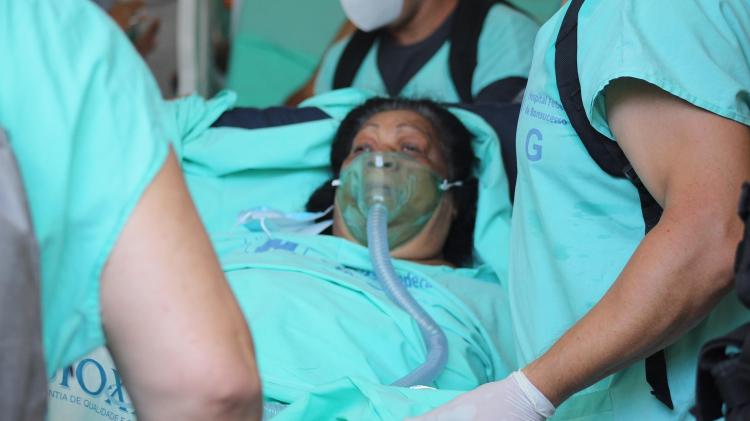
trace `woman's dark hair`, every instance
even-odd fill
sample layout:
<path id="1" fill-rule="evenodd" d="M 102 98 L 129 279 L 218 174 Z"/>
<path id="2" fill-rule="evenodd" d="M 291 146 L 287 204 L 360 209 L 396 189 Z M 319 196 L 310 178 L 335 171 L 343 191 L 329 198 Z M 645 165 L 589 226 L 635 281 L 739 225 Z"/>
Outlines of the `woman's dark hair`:
<path id="1" fill-rule="evenodd" d="M 398 98 L 374 98 L 351 110 L 341 123 L 333 139 L 330 158 L 332 178 L 321 185 L 310 197 L 306 206 L 306 210 L 316 212 L 325 210 L 335 202 L 335 188 L 331 186 L 331 180 L 339 178 L 342 164 L 349 155 L 355 136 L 370 118 L 381 112 L 407 110 L 418 114 L 429 122 L 438 138 L 442 154 L 446 159 L 449 181 L 459 180 L 463 182 L 462 186 L 453 187 L 448 191 L 452 196 L 456 214 L 443 249 L 444 259 L 457 266 L 464 266 L 472 263 L 473 239 L 477 199 L 477 182 L 472 173 L 476 159 L 472 150 L 472 135 L 460 121 L 451 112 L 434 102 L 429 100 Z"/>

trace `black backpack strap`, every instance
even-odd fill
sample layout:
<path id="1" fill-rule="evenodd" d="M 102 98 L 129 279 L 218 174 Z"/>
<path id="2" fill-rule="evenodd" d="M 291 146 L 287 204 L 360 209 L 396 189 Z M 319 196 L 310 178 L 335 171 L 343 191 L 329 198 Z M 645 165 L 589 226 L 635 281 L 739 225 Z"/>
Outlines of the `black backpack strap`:
<path id="1" fill-rule="evenodd" d="M 478 51 L 479 41 L 486 18 L 493 6 L 497 4 L 503 4 L 524 15 L 529 16 L 528 14 L 505 0 L 460 0 L 450 35 L 451 47 L 449 54 L 449 66 L 453 83 L 458 93 L 461 103 L 474 103 L 476 98 L 472 93 L 473 76 L 478 62 Z M 526 84 L 526 78 L 507 78 L 496 82 L 500 82 L 505 85 L 504 89 L 510 89 L 514 92 L 506 102 L 512 101 L 521 89 L 513 89 L 515 84 L 522 84 L 524 88 Z"/>
<path id="2" fill-rule="evenodd" d="M 361 65 L 380 33 L 380 31 L 365 32 L 360 30 L 356 30 L 349 40 L 341 55 L 337 64 L 332 85 L 333 89 L 339 89 L 351 86 L 354 79 Z"/>
<path id="3" fill-rule="evenodd" d="M 657 223 L 663 210 L 641 182 L 627 158 L 617 144 L 595 130 L 591 125 L 586 115 L 582 99 L 577 60 L 577 37 L 578 13 L 585 0 L 572 0 L 564 19 L 556 43 L 555 68 L 557 79 L 557 85 L 562 104 L 572 125 L 591 157 L 601 169 L 611 176 L 619 178 L 628 178 L 638 190 L 645 226 L 645 232 L 648 233 Z M 652 394 L 669 408 L 674 409 L 667 378 L 666 359 L 663 350 L 647 358 L 645 364 L 647 381 L 652 388 Z"/>
<path id="4" fill-rule="evenodd" d="M 330 116 L 321 109 L 316 107 L 273 107 L 265 108 L 241 107 L 225 111 L 210 127 L 233 127 L 247 129 L 253 129 L 275 127 L 279 126 L 304 123 L 331 118 Z"/>
<path id="5" fill-rule="evenodd" d="M 472 86 L 474 72 L 477 64 L 478 43 L 488 11 L 498 2 L 491 0 L 461 0 L 457 6 L 456 15 L 451 29 L 450 40 L 449 64 L 452 80 L 462 103 L 473 103 Z"/>

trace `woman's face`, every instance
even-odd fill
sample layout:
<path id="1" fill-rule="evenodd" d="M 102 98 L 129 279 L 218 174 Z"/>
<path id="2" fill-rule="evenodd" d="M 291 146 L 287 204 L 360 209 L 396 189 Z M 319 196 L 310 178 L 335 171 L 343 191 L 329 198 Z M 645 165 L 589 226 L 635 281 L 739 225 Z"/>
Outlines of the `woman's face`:
<path id="1" fill-rule="evenodd" d="M 407 154 L 428 167 L 442 178 L 449 179 L 448 166 L 439 143 L 439 138 L 431 124 L 417 113 L 406 110 L 380 112 L 370 118 L 355 136 L 349 155 L 342 164 L 342 169 L 347 167 L 359 154 L 370 151 L 381 152 L 399 152 Z M 445 194 L 431 218 L 420 232 L 413 238 L 391 251 L 393 257 L 429 263 L 442 263 L 442 251 L 455 211 L 449 194 Z M 335 203 L 333 234 L 356 242 L 342 219 L 338 203 Z"/>

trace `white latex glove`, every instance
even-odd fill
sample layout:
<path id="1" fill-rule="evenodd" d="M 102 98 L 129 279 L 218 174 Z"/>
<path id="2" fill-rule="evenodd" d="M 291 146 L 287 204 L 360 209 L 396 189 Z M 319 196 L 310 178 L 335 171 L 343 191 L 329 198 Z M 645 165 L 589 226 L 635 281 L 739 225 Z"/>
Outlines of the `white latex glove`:
<path id="1" fill-rule="evenodd" d="M 553 415 L 555 408 L 551 403 L 527 378 L 521 371 L 516 371 L 501 381 L 483 385 L 474 390 L 459 396 L 446 404 L 416 418 L 410 418 L 405 421 L 542 421 Z"/>

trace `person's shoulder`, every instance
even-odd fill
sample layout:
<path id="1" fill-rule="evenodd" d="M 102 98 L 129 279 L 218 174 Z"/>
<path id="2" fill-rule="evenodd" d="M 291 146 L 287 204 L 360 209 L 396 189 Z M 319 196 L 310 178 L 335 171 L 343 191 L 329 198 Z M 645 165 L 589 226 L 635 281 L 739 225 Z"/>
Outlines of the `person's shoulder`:
<path id="1" fill-rule="evenodd" d="M 89 50 L 119 34 L 119 30 L 103 10 L 89 0 L 7 0 L 2 2 L 3 10 L 0 14 L 0 26 L 12 33 L 14 37 L 6 38 L 12 44 L 2 47 L 6 53 L 16 50 L 19 56 L 38 54 L 47 54 L 61 49 L 65 51 L 82 50 Z M 43 47 L 44 51 L 30 51 L 28 46 L 35 43 L 39 47 Z M 12 42 L 13 38 L 24 39 L 25 43 Z"/>
<path id="2" fill-rule="evenodd" d="M 497 3 L 491 7 L 485 19 L 480 36 L 480 45 L 486 45 L 491 46 L 499 43 L 506 44 L 509 42 L 527 44 L 533 45 L 539 26 L 534 20 L 523 12 L 505 3 Z"/>
<path id="3" fill-rule="evenodd" d="M 655 2 L 647 0 L 633 0 L 627 3 L 616 0 L 594 0 L 584 4 L 579 16 L 578 37 L 578 62 L 584 106 L 595 128 L 609 136 L 603 92 L 615 79 L 632 78 L 647 82 L 698 107 L 737 121 L 750 121 L 750 109 L 742 99 L 747 91 L 746 81 L 750 78 L 750 61 L 741 58 L 729 63 L 725 57 L 750 57 L 750 45 L 736 41 L 746 37 L 746 28 L 750 26 L 750 3 L 745 0 L 681 0 L 679 8 L 670 7 L 671 2 Z"/>
<path id="4" fill-rule="evenodd" d="M 746 0 L 684 0 L 680 2 L 680 7 L 676 8 L 672 2 L 646 0 L 634 0 L 626 2 L 619 0 L 598 0 L 585 3 L 581 11 L 581 21 L 593 21 L 600 22 L 605 25 L 618 24 L 623 30 L 634 29 L 639 29 L 643 31 L 655 31 L 663 35 L 669 31 L 671 26 L 679 26 L 680 30 L 694 32 L 709 31 L 716 29 L 705 23 L 717 24 L 732 29 L 736 20 L 744 15 L 745 19 L 750 15 L 750 3 Z"/>
<path id="5" fill-rule="evenodd" d="M 523 12 L 507 4 L 501 2 L 493 5 L 486 16 L 479 39 L 479 45 L 480 55 L 506 54 L 508 49 L 516 51 L 522 56 L 521 60 L 530 63 L 531 59 L 531 52 L 539 27 L 535 21 Z"/>
<path id="6" fill-rule="evenodd" d="M 484 25 L 483 30 L 490 28 L 499 29 L 505 27 L 509 27 L 515 30 L 520 28 L 525 29 L 532 29 L 535 33 L 539 26 L 530 16 L 518 9 L 504 2 L 498 2 L 489 9 Z"/>

